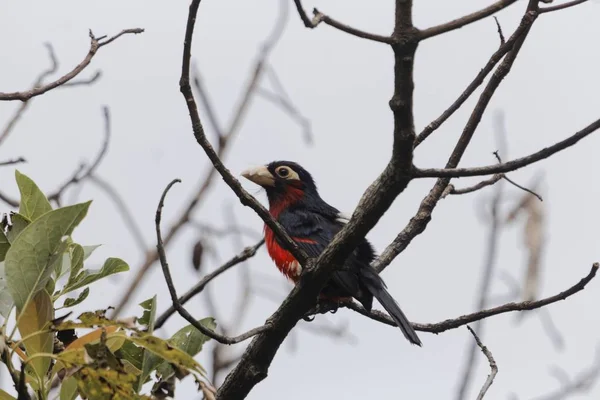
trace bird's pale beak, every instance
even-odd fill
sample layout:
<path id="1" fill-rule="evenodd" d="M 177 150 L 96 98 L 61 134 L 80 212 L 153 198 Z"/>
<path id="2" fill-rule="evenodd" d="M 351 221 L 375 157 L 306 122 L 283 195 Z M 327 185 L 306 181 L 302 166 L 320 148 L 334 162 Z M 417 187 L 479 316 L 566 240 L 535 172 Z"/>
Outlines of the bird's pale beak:
<path id="1" fill-rule="evenodd" d="M 259 166 L 261 167 L 251 168 L 246 170 L 241 173 L 242 176 L 255 183 L 261 186 L 274 186 L 275 182 L 275 179 L 266 166 Z"/>

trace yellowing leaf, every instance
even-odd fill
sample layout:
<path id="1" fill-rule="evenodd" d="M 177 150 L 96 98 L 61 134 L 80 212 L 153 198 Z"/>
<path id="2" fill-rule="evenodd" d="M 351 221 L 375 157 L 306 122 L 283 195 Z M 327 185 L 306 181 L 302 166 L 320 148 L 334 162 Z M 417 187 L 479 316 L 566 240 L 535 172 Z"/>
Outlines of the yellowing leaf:
<path id="1" fill-rule="evenodd" d="M 60 400 L 74 400 L 78 395 L 77 381 L 74 377 L 70 376 L 62 381 L 61 385 L 60 394 Z"/>
<path id="2" fill-rule="evenodd" d="M 0 400 L 16 400 L 16 398 L 10 395 L 6 392 L 4 390 L 0 389 Z"/>
<path id="3" fill-rule="evenodd" d="M 45 286 L 52 272 L 51 265 L 56 252 L 61 246 L 63 237 L 70 234 L 86 215 L 90 202 L 88 202 L 49 211 L 30 224 L 19 234 L 12 244 L 6 255 L 5 264 L 5 271 L 8 288 L 19 312 L 31 298 Z"/>
<path id="4" fill-rule="evenodd" d="M 102 310 L 94 312 L 85 312 L 79 315 L 78 318 L 81 322 L 71 321 L 63 321 L 55 325 L 50 326 L 52 330 L 59 331 L 71 329 L 82 328 L 107 327 L 112 325 L 128 329 L 134 329 L 129 322 L 124 321 L 110 320 L 103 315 L 106 310 Z"/>
<path id="5" fill-rule="evenodd" d="M 150 397 L 138 395 L 133 386 L 137 378 L 134 374 L 126 373 L 128 372 L 100 368 L 84 367 L 74 375 L 78 382 L 79 389 L 83 396 L 95 400 L 142 400 L 151 399 Z"/>
<path id="6" fill-rule="evenodd" d="M 33 221 L 52 209 L 51 205 L 46 197 L 36 184 L 28 177 L 17 170 L 15 170 L 16 181 L 20 191 L 21 197 L 19 213 L 26 217 L 30 220 Z"/>
<path id="7" fill-rule="evenodd" d="M 189 355 L 180 349 L 174 347 L 166 341 L 157 337 L 149 335 L 144 335 L 142 336 L 130 336 L 127 339 L 136 344 L 155 354 L 161 358 L 181 369 L 183 369 L 198 373 L 204 376 L 206 372 L 202 366 L 198 363 Z"/>
<path id="8" fill-rule="evenodd" d="M 85 335 L 80 337 L 68 345 L 65 349 L 65 351 L 72 350 L 78 348 L 83 348 L 84 344 L 92 343 L 96 341 L 99 341 L 103 331 L 105 331 L 107 335 L 117 331 L 118 326 L 107 326 L 107 327 L 95 330 Z"/>
<path id="9" fill-rule="evenodd" d="M 37 293 L 22 312 L 17 317 L 18 323 L 17 325 L 21 336 L 23 338 L 37 332 L 42 331 L 47 324 L 53 319 L 53 309 L 50 297 L 46 291 L 42 290 Z M 48 333 L 37 334 L 23 341 L 28 358 L 40 353 L 53 353 L 53 332 L 46 332 Z M 40 357 L 32 360 L 30 364 L 39 376 L 44 376 L 48 371 L 51 362 L 51 358 Z"/>

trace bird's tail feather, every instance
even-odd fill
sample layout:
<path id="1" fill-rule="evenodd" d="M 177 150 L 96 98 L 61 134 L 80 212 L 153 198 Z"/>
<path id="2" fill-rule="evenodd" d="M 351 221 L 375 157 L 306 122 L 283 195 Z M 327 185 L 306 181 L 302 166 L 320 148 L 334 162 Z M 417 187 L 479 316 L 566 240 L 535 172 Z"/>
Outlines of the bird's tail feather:
<path id="1" fill-rule="evenodd" d="M 372 273 L 367 273 L 369 276 L 364 281 L 366 287 L 371 293 L 375 297 L 396 323 L 408 341 L 415 345 L 422 346 L 421 342 L 415 331 L 395 300 L 387 290 L 385 284 L 379 275 L 372 269 Z"/>

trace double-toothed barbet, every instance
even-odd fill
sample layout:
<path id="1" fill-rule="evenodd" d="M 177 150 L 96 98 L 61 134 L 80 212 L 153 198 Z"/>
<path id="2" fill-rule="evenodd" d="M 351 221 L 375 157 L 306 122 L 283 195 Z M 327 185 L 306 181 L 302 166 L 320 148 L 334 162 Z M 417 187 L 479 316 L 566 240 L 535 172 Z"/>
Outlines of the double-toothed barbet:
<path id="1" fill-rule="evenodd" d="M 312 176 L 297 163 L 288 161 L 274 161 L 267 165 L 243 171 L 242 176 L 265 188 L 269 203 L 269 212 L 284 228 L 297 245 L 306 252 L 309 257 L 318 257 L 332 239 L 336 233 L 340 231 L 349 218 L 342 216 L 341 212 L 325 202 L 319 195 Z M 320 295 L 325 298 L 356 298 L 369 312 L 372 308 L 373 296 L 377 299 L 397 324 L 408 341 L 421 347 L 421 341 L 397 303 L 387 290 L 384 282 L 377 272 L 370 265 L 375 257 L 374 249 L 366 239 L 362 239 L 356 248 L 347 259 L 341 269 L 336 270 Z M 265 239 L 268 252 L 279 270 L 293 282 L 297 282 L 301 272 L 301 265 L 278 239 L 270 228 L 265 225 Z"/>

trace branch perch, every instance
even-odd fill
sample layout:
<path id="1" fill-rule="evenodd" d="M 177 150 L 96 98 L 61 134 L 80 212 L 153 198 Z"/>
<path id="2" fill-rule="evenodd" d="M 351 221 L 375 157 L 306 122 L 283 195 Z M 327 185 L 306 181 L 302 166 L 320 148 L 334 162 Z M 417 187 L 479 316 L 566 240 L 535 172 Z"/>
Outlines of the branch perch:
<path id="1" fill-rule="evenodd" d="M 477 335 L 468 325 L 467 328 L 474 338 L 477 344 L 481 350 L 488 360 L 490 367 L 491 371 L 483 385 L 477 397 L 477 400 L 483 400 L 488 390 L 491 386 L 498 372 L 498 368 L 496 363 L 490 350 L 485 346 L 483 344 Z"/>
<path id="2" fill-rule="evenodd" d="M 33 97 L 38 96 L 66 83 L 75 77 L 87 67 L 99 49 L 115 40 L 125 34 L 139 34 L 144 32 L 144 29 L 138 28 L 131 29 L 126 29 L 114 36 L 105 40 L 97 39 L 90 30 L 89 34 L 91 41 L 89 50 L 86 56 L 81 63 L 77 65 L 74 69 L 58 79 L 45 85 L 31 89 L 27 91 L 7 93 L 0 92 L 0 101 L 15 100 L 27 101 Z"/>
<path id="3" fill-rule="evenodd" d="M 197 329 L 204 334 L 223 344 L 232 344 L 239 343 L 271 328 L 269 323 L 251 330 L 245 333 L 235 337 L 230 337 L 219 334 L 205 327 L 192 317 L 186 309 L 181 304 L 178 299 L 167 261 L 160 229 L 161 216 L 165 198 L 170 188 L 176 183 L 182 182 L 178 179 L 175 179 L 168 184 L 162 194 L 157 208 L 155 221 L 157 238 L 157 250 L 163 274 L 165 278 L 174 308 L 181 316 Z"/>
<path id="4" fill-rule="evenodd" d="M 594 263 L 589 273 L 577 283 L 568 289 L 555 295 L 536 301 L 512 302 L 496 307 L 464 315 L 436 323 L 424 324 L 416 323 L 412 323 L 413 328 L 418 331 L 427 332 L 437 334 L 469 324 L 492 316 L 510 312 L 531 310 L 543 307 L 565 299 L 583 290 L 587 285 L 596 275 L 600 264 Z M 348 308 L 374 320 L 392 326 L 396 326 L 395 322 L 385 313 L 375 310 L 369 312 L 355 302 L 341 302 L 340 307 Z M 319 309 L 319 313 L 324 313 L 330 311 L 330 308 L 326 308 Z"/>

